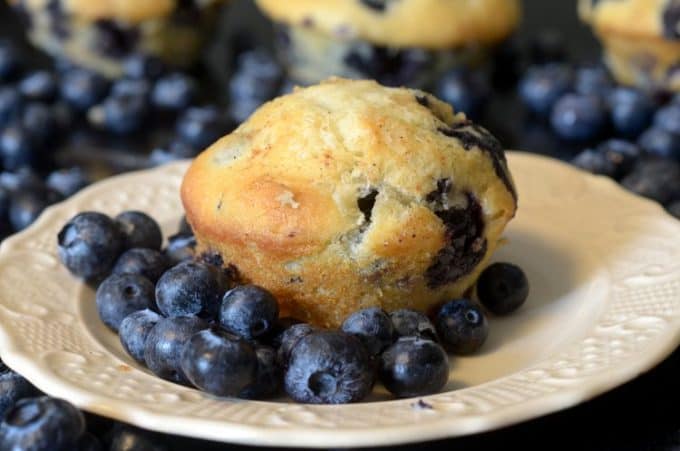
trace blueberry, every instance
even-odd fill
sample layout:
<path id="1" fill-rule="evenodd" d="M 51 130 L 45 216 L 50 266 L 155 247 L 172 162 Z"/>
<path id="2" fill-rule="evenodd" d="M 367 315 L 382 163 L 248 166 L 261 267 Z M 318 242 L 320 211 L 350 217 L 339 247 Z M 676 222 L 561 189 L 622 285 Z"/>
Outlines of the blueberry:
<path id="1" fill-rule="evenodd" d="M 612 164 L 614 168 L 614 178 L 619 179 L 629 173 L 637 162 L 642 154 L 642 150 L 636 144 L 620 139 L 610 139 L 597 146 L 598 151 L 604 155 L 608 162 Z"/>
<path id="2" fill-rule="evenodd" d="M 196 239 L 193 234 L 189 235 L 181 234 L 176 234 L 168 238 L 168 245 L 163 251 L 168 259 L 170 264 L 177 264 L 187 260 L 191 260 L 195 255 Z"/>
<path id="3" fill-rule="evenodd" d="M 636 137 L 649 125 L 654 108 L 654 104 L 650 97 L 643 92 L 634 88 L 624 87 L 617 87 L 609 94 L 607 99 L 610 112 L 610 119 L 615 130 L 624 136 L 631 137 Z"/>
<path id="4" fill-rule="evenodd" d="M 583 141 L 595 138 L 602 133 L 607 124 L 607 111 L 604 104 L 597 96 L 593 96 L 574 94 L 567 94 L 558 100 L 553 109 L 551 116 L 551 122 L 553 129 L 558 136 L 567 140 Z"/>
<path id="5" fill-rule="evenodd" d="M 675 134 L 668 131 L 657 126 L 654 126 L 646 131 L 638 138 L 638 145 L 649 154 L 680 161 L 680 134 Z"/>
<path id="6" fill-rule="evenodd" d="M 6 366 L 0 360 L 0 418 L 3 418 L 8 411 L 21 399 L 33 396 L 37 391 L 26 379 Z"/>
<path id="7" fill-rule="evenodd" d="M 479 349 L 486 340 L 489 332 L 488 322 L 480 308 L 474 303 L 467 299 L 455 299 L 444 304 L 437 313 L 435 323 L 440 337 L 445 348 L 450 352 L 461 355 L 471 354 Z"/>
<path id="8" fill-rule="evenodd" d="M 371 361 L 361 342 L 351 335 L 335 331 L 319 331 L 303 337 L 291 351 L 289 363 L 284 376 L 284 385 L 286 393 L 297 402 L 317 404 L 338 404 L 361 401 L 370 393 L 374 380 Z"/>
<path id="9" fill-rule="evenodd" d="M 680 104 L 671 104 L 658 110 L 654 116 L 654 124 L 655 126 L 673 134 L 680 135 Z"/>
<path id="10" fill-rule="evenodd" d="M 233 288 L 225 293 L 220 307 L 219 320 L 222 327 L 226 330 L 248 340 L 255 339 L 264 335 L 272 329 L 279 314 L 278 303 L 272 294 L 263 288 L 255 285 L 243 285 Z"/>
<path id="11" fill-rule="evenodd" d="M 139 79 L 132 79 L 125 78 L 115 81 L 111 87 L 110 95 L 113 97 L 123 96 L 121 97 L 132 96 L 136 96 L 142 99 L 146 99 L 150 96 L 151 90 L 151 85 L 147 80 Z"/>
<path id="12" fill-rule="evenodd" d="M 137 248 L 160 249 L 162 244 L 162 232 L 157 222 L 151 217 L 145 213 L 140 211 L 131 210 L 121 213 L 114 219 L 123 232 L 125 241 L 124 246 L 126 249 Z"/>
<path id="13" fill-rule="evenodd" d="M 669 205 L 668 204 L 667 210 L 671 215 L 678 219 L 680 219 L 680 200 L 676 200 L 678 201 L 675 201 Z"/>
<path id="14" fill-rule="evenodd" d="M 0 175 L 0 186 L 12 192 L 24 190 L 44 189 L 44 184 L 41 178 L 32 168 L 25 167 L 15 171 L 3 171 Z"/>
<path id="15" fill-rule="evenodd" d="M 153 307 L 154 303 L 154 284 L 146 278 L 138 274 L 113 274 L 104 280 L 99 286 L 96 292 L 96 302 L 99 315 L 102 321 L 109 327 L 117 332 L 121 323 L 125 317 L 137 311 Z"/>
<path id="16" fill-rule="evenodd" d="M 82 435 L 77 444 L 77 451 L 101 451 L 103 450 L 102 446 L 100 442 L 93 434 L 87 432 Z"/>
<path id="17" fill-rule="evenodd" d="M 174 266 L 163 274 L 156 285 L 156 300 L 159 310 L 166 316 L 200 315 L 204 317 L 212 318 L 216 316 L 220 305 L 220 301 L 223 293 L 217 270 L 212 266 L 197 262 L 187 261 Z"/>
<path id="18" fill-rule="evenodd" d="M 71 168 L 58 169 L 50 173 L 46 179 L 46 185 L 50 188 L 58 192 L 65 197 L 69 197 L 90 183 L 90 179 L 85 170 L 80 167 L 73 167 Z"/>
<path id="19" fill-rule="evenodd" d="M 181 366 L 182 370 L 191 383 L 198 388 L 211 394 L 219 396 L 236 396 L 246 387 L 252 384 L 255 380 L 258 360 L 254 348 L 247 342 L 217 328 L 199 331 L 185 343 L 181 356 Z"/>
<path id="20" fill-rule="evenodd" d="M 19 401 L 13 408 L 9 410 L 0 426 L 0 449 L 4 450 L 39 451 L 51 450 L 58 451 L 69 451 L 74 449 L 78 441 L 85 431 L 85 421 L 81 412 L 68 402 L 60 399 L 46 397 L 28 398 Z"/>
<path id="21" fill-rule="evenodd" d="M 119 336 L 121 344 L 128 354 L 141 363 L 145 363 L 144 355 L 147 338 L 151 330 L 162 318 L 161 316 L 149 309 L 144 309 L 132 313 L 125 317 L 120 324 L 119 329 Z"/>
<path id="22" fill-rule="evenodd" d="M 0 41 L 0 82 L 6 81 L 18 71 L 20 64 L 19 53 L 12 43 L 8 41 Z"/>
<path id="23" fill-rule="evenodd" d="M 183 215 L 179 222 L 178 231 L 177 233 L 181 235 L 192 235 L 194 234 L 190 224 L 189 223 L 187 219 L 186 215 Z"/>
<path id="24" fill-rule="evenodd" d="M 111 95 L 104 99 L 101 105 L 96 106 L 90 109 L 88 113 L 88 120 L 94 125 L 100 127 L 117 134 L 128 134 L 139 130 L 143 124 L 148 111 L 148 105 L 145 98 L 129 94 L 124 94 L 120 95 Z"/>
<path id="25" fill-rule="evenodd" d="M 191 145 L 181 140 L 173 140 L 166 146 L 154 148 L 149 156 L 149 162 L 151 166 L 156 166 L 168 163 L 176 160 L 193 158 L 200 152 Z"/>
<path id="26" fill-rule="evenodd" d="M 0 128 L 6 126 L 11 120 L 16 118 L 21 110 L 22 106 L 22 98 L 17 90 L 8 86 L 0 86 Z"/>
<path id="27" fill-rule="evenodd" d="M 106 436 L 108 446 L 105 451 L 170 451 L 161 443 L 162 435 L 156 434 L 121 423 L 114 423 L 113 427 Z"/>
<path id="28" fill-rule="evenodd" d="M 438 82 L 436 93 L 439 98 L 449 103 L 453 106 L 455 111 L 461 111 L 474 118 L 478 118 L 489 96 L 489 82 L 482 77 L 480 72 L 473 72 L 461 70 L 452 70 L 444 74 Z"/>
<path id="29" fill-rule="evenodd" d="M 82 278 L 89 279 L 104 276 L 109 272 L 123 248 L 123 237 L 117 224 L 110 218 L 104 214 L 93 212 L 83 212 L 72 218 L 61 230 L 58 234 L 58 252 L 61 261 L 73 274 Z"/>
<path id="30" fill-rule="evenodd" d="M 193 102 L 197 95 L 197 84 L 195 80 L 189 76 L 179 72 L 175 72 L 164 76 L 155 82 L 151 98 L 154 106 L 163 109 L 178 111 L 185 109 Z"/>
<path id="31" fill-rule="evenodd" d="M 34 146 L 36 152 L 44 148 L 51 143 L 51 138 L 53 138 L 57 129 L 57 125 L 51 108 L 44 104 L 34 102 L 26 105 L 21 115 L 21 127 L 29 134 Z"/>
<path id="32" fill-rule="evenodd" d="M 434 341 L 439 341 L 434 326 L 425 314 L 411 309 L 401 309 L 391 312 L 389 315 L 394 327 L 394 332 L 395 338 L 402 337 L 418 337 Z"/>
<path id="33" fill-rule="evenodd" d="M 4 168 L 13 171 L 17 169 L 35 164 L 37 157 L 38 150 L 35 141 L 28 130 L 18 124 L 13 124 L 0 131 L 0 157 Z"/>
<path id="34" fill-rule="evenodd" d="M 155 57 L 149 55 L 139 54 L 132 54 L 123 61 L 123 75 L 132 79 L 148 79 L 152 80 L 161 76 L 165 69 L 162 61 Z"/>
<path id="35" fill-rule="evenodd" d="M 76 68 L 65 71 L 61 78 L 60 89 L 60 94 L 64 101 L 78 111 L 85 111 L 99 102 L 106 95 L 108 88 L 108 82 L 98 74 L 82 69 Z"/>
<path id="36" fill-rule="evenodd" d="M 554 29 L 544 29 L 537 32 L 530 43 L 530 52 L 532 61 L 540 64 L 563 61 L 566 55 L 566 43 L 562 33 Z"/>
<path id="37" fill-rule="evenodd" d="M 198 317 L 190 316 L 178 317 L 161 319 L 151 330 L 146 337 L 146 343 L 144 351 L 144 359 L 147 366 L 152 372 L 161 378 L 180 383 L 189 382 L 181 369 L 180 361 L 184 345 L 194 334 L 208 327 L 208 323 Z"/>
<path id="38" fill-rule="evenodd" d="M 292 351 L 297 345 L 301 339 L 317 330 L 316 328 L 306 323 L 297 323 L 299 324 L 294 324 L 288 328 L 283 332 L 278 340 L 280 343 L 277 353 L 277 361 L 283 368 L 287 367 L 289 362 Z"/>
<path id="39" fill-rule="evenodd" d="M 239 394 L 239 398 L 252 399 L 261 399 L 274 396 L 280 391 L 282 383 L 283 375 L 282 369 L 277 360 L 277 351 L 273 348 L 266 346 L 257 346 L 255 350 L 257 359 L 256 372 L 254 381 L 243 389 Z"/>
<path id="40" fill-rule="evenodd" d="M 265 344 L 270 345 L 277 349 L 281 346 L 281 340 L 284 333 L 287 329 L 296 324 L 302 323 L 302 321 L 292 317 L 283 317 L 276 320 L 273 327 L 267 335 L 259 338 L 258 342 Z"/>
<path id="41" fill-rule="evenodd" d="M 573 75 L 572 71 L 568 66 L 560 64 L 550 64 L 545 66 L 531 67 L 526 74 L 520 81 L 519 88 L 519 95 L 522 101 L 530 111 L 542 116 L 547 116 L 558 99 L 571 90 L 573 82 Z"/>
<path id="42" fill-rule="evenodd" d="M 57 94 L 58 86 L 56 77 L 50 72 L 43 70 L 40 70 L 27 74 L 19 83 L 18 88 L 21 94 L 28 99 L 49 102 L 53 101 Z"/>
<path id="43" fill-rule="evenodd" d="M 588 148 L 576 155 L 571 161 L 572 164 L 584 170 L 595 174 L 608 176 L 613 178 L 616 172 L 616 168 L 612 162 L 607 159 L 605 154 L 596 149 Z"/>
<path id="44" fill-rule="evenodd" d="M 180 138 L 195 148 L 200 150 L 204 149 L 226 133 L 229 129 L 228 125 L 219 110 L 214 107 L 206 106 L 208 107 L 193 107 L 189 108 L 178 118 L 177 123 L 176 130 Z"/>
<path id="45" fill-rule="evenodd" d="M 394 327 L 390 318 L 385 311 L 377 307 L 371 307 L 357 311 L 346 318 L 341 327 L 343 332 L 353 335 L 360 340 L 371 356 L 377 355 L 393 342 L 394 331 Z"/>
<path id="46" fill-rule="evenodd" d="M 112 270 L 112 274 L 137 274 L 143 276 L 153 283 L 156 283 L 169 266 L 166 256 L 158 250 L 145 248 L 133 248 L 124 252 L 117 260 Z"/>
<path id="47" fill-rule="evenodd" d="M 508 263 L 494 263 L 486 268 L 481 274 L 477 282 L 477 296 L 484 307 L 492 313 L 496 315 L 506 315 L 513 312 L 523 305 L 527 298 L 529 293 L 529 283 L 527 278 L 523 271 L 518 266 Z"/>
<path id="48" fill-rule="evenodd" d="M 658 159 L 642 160 L 634 167 L 632 172 L 623 179 L 621 183 L 624 187 L 635 193 L 654 200 L 662 204 L 666 204 L 675 199 L 680 198 L 680 164 L 669 159 Z"/>
<path id="49" fill-rule="evenodd" d="M 245 51 L 239 55 L 236 68 L 229 82 L 230 106 L 230 115 L 236 122 L 242 122 L 263 103 L 276 96 L 279 92 L 283 79 L 283 72 L 281 68 L 269 53 L 260 49 Z"/>
<path id="50" fill-rule="evenodd" d="M 12 194 L 10 201 L 9 214 L 9 218 L 13 228 L 17 231 L 23 230 L 34 222 L 47 207 L 62 199 L 60 194 L 49 189 L 32 189 L 34 190 L 19 191 Z"/>
<path id="51" fill-rule="evenodd" d="M 436 393 L 442 389 L 448 381 L 449 373 L 448 357 L 442 347 L 435 342 L 417 337 L 403 337 L 384 351 L 380 358 L 379 376 L 386 389 L 396 396 L 401 398 L 427 395 Z"/>
<path id="52" fill-rule="evenodd" d="M 602 96 L 606 95 L 609 90 L 611 90 L 614 84 L 612 79 L 605 67 L 600 65 L 590 65 L 579 68 L 576 72 L 574 89 L 578 93 L 584 95 L 591 95 Z"/>

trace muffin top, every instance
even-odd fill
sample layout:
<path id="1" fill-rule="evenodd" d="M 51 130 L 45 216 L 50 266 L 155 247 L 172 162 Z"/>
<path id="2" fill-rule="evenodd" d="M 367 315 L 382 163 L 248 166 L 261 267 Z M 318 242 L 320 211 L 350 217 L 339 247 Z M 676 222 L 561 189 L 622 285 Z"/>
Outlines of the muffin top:
<path id="1" fill-rule="evenodd" d="M 505 222 L 514 215 L 516 205 L 515 190 L 500 143 L 484 129 L 473 124 L 462 114 L 454 114 L 450 106 L 421 91 L 402 88 L 385 88 L 373 81 L 332 79 L 266 103 L 235 131 L 216 142 L 195 160 L 184 179 L 181 197 L 195 232 L 213 241 L 238 242 L 244 240 L 271 253 L 298 255 L 317 253 L 338 237 L 353 231 L 367 219 L 358 199 L 369 197 L 375 224 L 397 222 L 401 218 L 389 218 L 393 214 L 413 214 L 436 219 L 433 212 L 439 199 L 434 193 L 443 189 L 452 196 L 445 202 L 456 203 L 453 193 L 473 193 L 483 199 L 484 220 L 488 223 Z M 380 241 L 382 232 L 375 229 L 375 239 Z"/>
<path id="2" fill-rule="evenodd" d="M 284 0 L 256 0 L 260 8 L 274 20 L 290 25 L 297 25 L 319 30 L 345 39 L 360 38 L 379 45 L 398 47 L 415 47 L 439 49 L 469 44 L 489 44 L 502 40 L 516 27 L 520 14 L 520 0 Z"/>
<path id="3" fill-rule="evenodd" d="M 579 11 L 581 18 L 603 33 L 609 31 L 633 36 L 650 37 L 658 37 L 669 40 L 680 40 L 680 0 L 579 0 Z"/>
<path id="4" fill-rule="evenodd" d="M 223 0 L 192 0 L 188 1 L 178 0 L 58 0 L 9 0 L 10 4 L 16 4 L 21 3 L 32 10 L 38 10 L 44 8 L 58 9 L 64 13 L 71 14 L 80 19 L 88 21 L 103 19 L 119 20 L 134 23 L 156 18 L 164 17 L 179 9 L 202 8 Z"/>

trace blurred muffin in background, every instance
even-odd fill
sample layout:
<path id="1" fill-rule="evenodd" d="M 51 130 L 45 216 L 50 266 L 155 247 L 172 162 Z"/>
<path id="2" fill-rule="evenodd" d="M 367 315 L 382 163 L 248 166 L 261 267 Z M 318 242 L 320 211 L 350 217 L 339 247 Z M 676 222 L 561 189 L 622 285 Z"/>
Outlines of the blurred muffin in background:
<path id="1" fill-rule="evenodd" d="M 277 49 L 290 77 L 300 84 L 312 84 L 333 75 L 351 78 L 372 78 L 386 85 L 424 87 L 447 69 L 458 66 L 475 66 L 486 59 L 489 49 L 506 38 L 517 27 L 521 10 L 519 0 L 255 0 L 262 11 L 275 22 L 277 29 Z"/>
<path id="2" fill-rule="evenodd" d="M 605 61 L 620 83 L 639 86 L 646 89 L 680 91 L 680 0 L 579 0 L 579 12 L 582 19 L 591 25 L 595 33 L 601 40 L 605 49 Z"/>
<path id="3" fill-rule="evenodd" d="M 219 6 L 226 0 L 8 0 L 11 6 L 22 14 L 28 21 L 27 31 L 32 42 L 54 56 L 67 59 L 77 65 L 92 69 L 110 78 L 118 77 L 122 71 L 122 60 L 133 54 L 144 54 L 156 57 L 172 66 L 186 66 L 192 63 L 200 53 L 206 38 L 215 24 Z"/>

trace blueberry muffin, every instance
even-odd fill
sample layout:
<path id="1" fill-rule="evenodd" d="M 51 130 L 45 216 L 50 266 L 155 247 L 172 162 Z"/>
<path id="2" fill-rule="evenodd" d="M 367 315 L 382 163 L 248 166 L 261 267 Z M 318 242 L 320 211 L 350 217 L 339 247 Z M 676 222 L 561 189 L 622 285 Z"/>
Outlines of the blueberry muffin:
<path id="1" fill-rule="evenodd" d="M 509 35 L 517 25 L 520 14 L 520 0 L 256 0 L 261 10 L 278 25 L 277 46 L 280 57 L 294 80 L 302 84 L 312 84 L 333 75 L 351 78 L 370 78 L 391 86 L 423 87 L 444 70 L 459 65 L 475 65 L 482 61 L 489 48 Z"/>
<path id="2" fill-rule="evenodd" d="M 188 219 L 196 235 L 200 252 L 211 254 L 238 271 L 245 282 L 259 284 L 275 293 L 284 313 L 323 326 L 338 326 L 350 312 L 376 305 L 389 311 L 407 307 L 425 311 L 446 299 L 463 294 L 471 286 L 498 244 L 505 226 L 515 213 L 517 196 L 501 145 L 491 134 L 432 96 L 417 90 L 383 87 L 374 81 L 329 80 L 266 103 L 232 133 L 217 141 L 194 161 L 183 180 L 181 195 Z"/>
<path id="3" fill-rule="evenodd" d="M 7 1 L 28 20 L 28 34 L 33 43 L 55 56 L 64 57 L 79 65 L 91 68 L 109 77 L 117 77 L 121 72 L 121 60 L 133 53 L 142 53 L 156 56 L 172 65 L 185 66 L 193 62 L 202 47 L 204 38 L 217 16 L 217 9 L 221 0 L 9 0 Z"/>
<path id="4" fill-rule="evenodd" d="M 580 0 L 579 11 L 582 19 L 591 25 L 605 47 L 605 60 L 617 79 L 624 84 L 637 85 L 646 89 L 680 91 L 680 0 Z"/>

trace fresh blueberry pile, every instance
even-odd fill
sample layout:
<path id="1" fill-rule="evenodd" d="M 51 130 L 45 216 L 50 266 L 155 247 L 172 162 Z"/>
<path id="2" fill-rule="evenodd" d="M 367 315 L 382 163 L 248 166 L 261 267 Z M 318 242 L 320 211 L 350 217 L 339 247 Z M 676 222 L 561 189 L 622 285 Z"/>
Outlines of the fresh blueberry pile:
<path id="1" fill-rule="evenodd" d="M 448 381 L 449 361 L 447 354 L 468 355 L 477 351 L 485 342 L 489 329 L 484 309 L 496 315 L 506 315 L 518 309 L 528 297 L 529 283 L 521 268 L 507 263 L 495 263 L 484 270 L 477 288 L 480 303 L 464 298 L 444 302 L 431 316 L 410 309 L 388 313 L 377 307 L 362 309 L 346 318 L 339 330 L 322 329 L 292 318 L 280 317 L 277 299 L 263 287 L 239 283 L 237 271 L 224 267 L 221 258 L 209 254 L 197 255 L 191 228 L 182 220 L 179 233 L 171 237 L 167 246 L 162 248 L 163 237 L 156 221 L 140 211 L 126 211 L 113 218 L 98 212 L 81 212 L 66 223 L 57 236 L 60 259 L 72 274 L 96 285 L 96 305 L 102 322 L 118 334 L 123 347 L 132 358 L 163 379 L 192 386 L 214 395 L 258 399 L 273 397 L 283 391 L 298 403 L 335 404 L 361 401 L 369 395 L 377 380 L 397 398 L 428 395 L 440 391 Z"/>

